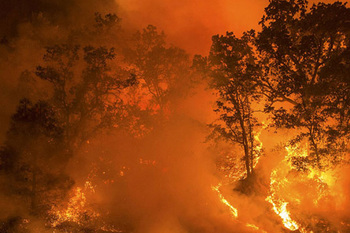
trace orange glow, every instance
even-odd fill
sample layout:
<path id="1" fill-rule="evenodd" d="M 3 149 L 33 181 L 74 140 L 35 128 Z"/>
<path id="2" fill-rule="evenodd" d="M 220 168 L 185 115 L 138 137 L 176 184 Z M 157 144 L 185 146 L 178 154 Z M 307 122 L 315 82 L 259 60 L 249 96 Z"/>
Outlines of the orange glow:
<path id="1" fill-rule="evenodd" d="M 53 206 L 50 212 L 50 214 L 54 216 L 54 221 L 51 222 L 51 227 L 55 227 L 65 222 L 71 222 L 75 223 L 79 225 L 82 224 L 81 220 L 82 214 L 89 212 L 90 216 L 94 218 L 100 216 L 100 214 L 92 210 L 87 207 L 87 201 L 86 192 L 95 192 L 94 188 L 90 181 L 86 181 L 84 187 L 85 188 L 78 187 L 74 189 L 72 193 L 72 197 L 69 199 L 68 204 L 64 207 L 60 208 Z"/>
<path id="2" fill-rule="evenodd" d="M 283 160 L 272 170 L 270 177 L 270 194 L 265 200 L 272 204 L 272 208 L 275 213 L 280 216 L 285 227 L 292 231 L 297 230 L 301 232 L 309 232 L 302 225 L 302 223 L 292 218 L 292 215 L 296 217 L 303 212 L 305 207 L 317 209 L 329 201 L 326 200 L 332 200 L 333 204 L 339 207 L 343 205 L 345 198 L 343 194 L 338 192 L 335 186 L 337 179 L 337 169 L 320 169 L 309 166 L 307 171 L 296 173 L 291 161 L 293 157 L 308 157 L 308 145 L 301 146 L 299 143 L 297 145 L 285 147 L 287 154 Z M 314 205 L 312 206 L 302 206 L 305 202 Z M 290 204 L 293 208 L 293 215 L 290 211 Z M 308 189 L 304 189 L 299 190 L 298 187 L 304 187 Z M 307 221 L 307 219 L 303 219 L 302 221 Z"/>
<path id="3" fill-rule="evenodd" d="M 218 185 L 214 186 L 211 187 L 213 191 L 216 191 L 221 202 L 227 206 L 228 208 L 229 206 L 230 212 L 233 218 L 237 218 L 238 216 L 238 210 L 229 203 L 227 199 L 225 199 L 221 192 L 219 191 L 221 190 L 219 190 L 222 185 L 220 182 Z"/>
<path id="4" fill-rule="evenodd" d="M 348 53 L 350 49 L 349 38 L 349 4 L 337 9 L 337 3 L 331 9 L 322 3 L 304 11 L 303 0 L 237 0 L 207 1 L 131 0 L 76 0 L 68 1 L 18 0 L 5 4 L 0 24 L 10 25 L 12 32 L 0 31 L 0 78 L 3 82 L 0 100 L 3 104 L 0 131 L 0 232 L 48 232 L 61 233 L 84 232 L 183 233 L 187 232 L 220 233 L 252 232 L 271 233 L 295 232 L 300 233 L 335 232 L 350 232 L 350 93 Z M 322 10 L 313 15 L 307 14 L 318 7 Z M 298 15 L 289 14 L 300 8 Z M 306 23 L 297 19 L 306 16 Z M 317 0 L 309 0 L 311 6 Z"/>
<path id="5" fill-rule="evenodd" d="M 262 230 L 257 226 L 253 224 L 247 223 L 246 225 L 247 227 L 256 231 L 259 231 L 263 233 L 268 233 L 266 231 Z"/>

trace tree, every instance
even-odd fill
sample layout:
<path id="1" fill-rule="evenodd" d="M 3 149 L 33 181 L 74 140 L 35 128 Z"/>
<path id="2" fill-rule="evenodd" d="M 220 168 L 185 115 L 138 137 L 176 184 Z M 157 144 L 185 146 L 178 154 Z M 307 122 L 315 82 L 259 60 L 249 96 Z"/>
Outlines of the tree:
<path id="1" fill-rule="evenodd" d="M 123 90 L 130 86 L 134 85 L 136 81 L 134 76 L 117 65 L 116 63 L 112 69 L 112 62 L 115 57 L 114 49 L 102 47 L 95 48 L 91 46 L 83 47 L 83 53 L 84 63 L 78 63 L 80 50 L 79 46 L 66 45 L 57 45 L 47 48 L 47 52 L 44 56 L 44 61 L 47 66 L 38 66 L 36 72 L 38 77 L 51 83 L 53 88 L 53 94 L 51 100 L 53 106 L 63 130 L 63 134 L 67 152 L 71 153 L 75 149 L 79 147 L 90 138 L 103 129 L 119 126 L 123 124 L 123 120 L 127 115 L 126 107 L 123 102 L 122 94 Z"/>
<path id="2" fill-rule="evenodd" d="M 11 125 L 7 135 L 7 139 L 5 145 L 0 152 L 0 159 L 1 163 L 0 170 L 7 178 L 6 186 L 1 188 L 11 194 L 17 196 L 24 202 L 30 203 L 29 209 L 33 215 L 43 214 L 50 207 L 51 203 L 58 200 L 63 197 L 73 183 L 70 179 L 64 172 L 64 165 L 68 162 L 68 157 L 64 157 L 62 151 L 63 138 L 62 129 L 59 125 L 52 107 L 46 102 L 42 101 L 32 104 L 28 99 L 22 99 L 16 112 L 12 117 L 11 121 Z"/>
<path id="3" fill-rule="evenodd" d="M 45 214 L 52 204 L 62 199 L 73 183 L 71 179 L 64 172 L 65 167 L 74 154 L 85 142 L 103 130 L 122 126 L 126 117 L 130 116 L 127 108 L 122 97 L 122 92 L 128 87 L 135 84 L 134 76 L 117 66 L 112 69 L 110 61 L 115 57 L 114 50 L 102 47 L 96 48 L 87 46 L 81 51 L 79 46 L 63 45 L 56 45 L 48 48 L 44 58 L 45 66 L 37 66 L 36 75 L 41 79 L 50 83 L 52 87 L 52 94 L 47 100 L 40 100 L 34 104 L 28 99 L 22 99 L 16 113 L 12 116 L 12 120 L 5 145 L 0 152 L 1 171 L 13 182 L 7 182 L 7 191 L 23 200 L 30 200 L 31 206 L 27 208 L 34 214 Z M 80 52 L 82 53 L 84 60 L 79 63 Z"/>
<path id="4" fill-rule="evenodd" d="M 133 119 L 131 107 L 126 105 L 125 94 L 130 87 L 136 84 L 135 76 L 123 68 L 124 64 L 116 61 L 115 49 L 101 46 L 80 46 L 70 43 L 66 44 L 58 44 L 46 47 L 46 51 L 43 57 L 43 63 L 36 67 L 35 72 L 25 71 L 22 76 L 22 85 L 32 80 L 32 72 L 36 75 L 36 79 L 47 84 L 49 96 L 34 94 L 30 97 L 39 101 L 31 101 L 25 98 L 19 104 L 17 112 L 13 114 L 10 128 L 4 145 L 0 150 L 0 174 L 5 177 L 5 181 L 1 183 L 1 189 L 12 198 L 23 201 L 23 208 L 33 215 L 39 215 L 42 219 L 48 216 L 50 208 L 63 200 L 74 182 L 64 171 L 68 162 L 84 143 L 96 135 L 108 129 L 128 127 L 132 122 L 128 118 Z M 119 18 L 115 15 L 109 14 L 102 18 L 100 14 L 96 14 L 96 24 L 93 30 L 87 31 L 86 35 L 96 38 L 95 34 L 100 33 L 99 39 L 119 23 Z M 80 33 L 75 31 L 69 34 L 71 40 L 80 44 L 84 43 L 82 38 L 73 38 Z M 37 82 L 32 82 L 30 87 L 40 89 Z M 19 211 L 23 218 L 27 212 Z M 3 230 L 11 227 L 6 226 Z"/>
<path id="5" fill-rule="evenodd" d="M 212 41 L 213 41 L 208 60 L 208 74 L 211 79 L 211 86 L 218 92 L 219 98 L 216 109 L 214 111 L 220 114 L 217 123 L 211 124 L 214 130 L 212 136 L 219 135 L 232 142 L 241 146 L 244 151 L 244 160 L 247 179 L 253 174 L 257 159 L 261 155 L 257 147 L 258 143 L 256 137 L 258 122 L 254 114 L 253 105 L 259 99 L 258 90 L 258 84 L 259 70 L 256 64 L 256 59 L 250 41 L 253 33 L 246 33 L 240 38 L 235 37 L 231 31 L 222 36 L 213 36 Z"/>
<path id="6" fill-rule="evenodd" d="M 171 99 L 185 93 L 185 91 L 191 84 L 189 55 L 183 50 L 174 46 L 166 47 L 165 35 L 162 31 L 160 34 L 155 26 L 150 25 L 141 32 L 139 31 L 135 34 L 133 43 L 126 52 L 126 58 L 128 62 L 132 64 L 133 68 L 138 80 L 140 80 L 141 88 L 143 90 L 147 90 L 143 93 L 147 98 L 151 97 L 151 102 L 149 107 L 158 110 L 163 114 L 167 111 L 169 111 L 169 103 Z"/>
<path id="7" fill-rule="evenodd" d="M 272 0 L 267 8 L 261 22 L 262 28 L 256 39 L 256 45 L 261 56 L 261 60 L 264 72 L 261 79 L 262 92 L 267 98 L 266 111 L 273 114 L 276 126 L 296 129 L 300 132 L 291 143 L 301 142 L 304 138 L 309 142 L 311 152 L 305 162 L 295 161 L 299 169 L 305 169 L 305 164 L 321 168 L 326 166 L 322 158 L 337 151 L 339 147 L 335 139 L 348 133 L 349 118 L 347 113 L 349 109 L 349 76 L 346 72 L 349 68 L 349 62 L 345 58 L 349 53 L 350 10 L 344 3 L 336 2 L 332 4 L 318 3 L 309 9 L 306 0 Z M 326 160 L 340 161 L 339 157 L 334 156 Z"/>

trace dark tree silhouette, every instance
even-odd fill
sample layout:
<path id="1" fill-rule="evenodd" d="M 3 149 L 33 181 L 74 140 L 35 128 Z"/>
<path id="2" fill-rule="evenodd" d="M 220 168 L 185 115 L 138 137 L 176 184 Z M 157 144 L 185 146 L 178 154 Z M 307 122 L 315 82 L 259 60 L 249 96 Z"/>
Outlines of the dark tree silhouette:
<path id="1" fill-rule="evenodd" d="M 11 125 L 4 145 L 0 152 L 0 171 L 8 180 L 1 188 L 6 191 L 9 195 L 17 197 L 24 202 L 29 202 L 29 206 L 23 205 L 32 215 L 46 216 L 50 207 L 56 203 L 62 201 L 73 182 L 64 172 L 68 162 L 83 144 L 103 130 L 118 127 L 123 127 L 126 118 L 131 115 L 124 103 L 122 92 L 136 82 L 134 76 L 117 66 L 111 68 L 111 62 L 115 56 L 114 50 L 101 47 L 85 47 L 82 52 L 78 46 L 62 45 L 56 45 L 48 48 L 44 58 L 45 65 L 37 67 L 35 75 L 51 84 L 53 94 L 45 101 L 41 100 L 34 104 L 27 99 L 21 100 L 17 111 L 12 117 Z M 83 62 L 78 58 L 83 55 Z"/>
<path id="2" fill-rule="evenodd" d="M 259 70 L 256 64 L 256 60 L 250 40 L 253 34 L 247 33 L 241 38 L 237 38 L 231 32 L 223 36 L 215 36 L 212 38 L 213 42 L 208 59 L 208 68 L 207 72 L 211 79 L 211 84 L 214 89 L 218 91 L 219 97 L 215 111 L 220 115 L 216 123 L 211 124 L 214 130 L 212 136 L 218 135 L 222 136 L 233 143 L 238 144 L 243 147 L 244 153 L 243 161 L 245 162 L 246 174 L 248 178 L 253 174 L 255 164 L 261 152 L 257 150 L 256 132 L 259 125 L 254 113 L 253 105 L 259 99 L 258 90 L 258 84 Z"/>
<path id="3" fill-rule="evenodd" d="M 51 83 L 53 88 L 53 95 L 50 101 L 53 105 L 62 128 L 65 142 L 67 150 L 71 151 L 79 147 L 90 138 L 103 129 L 118 127 L 124 124 L 122 120 L 128 115 L 121 94 L 124 89 L 136 83 L 135 77 L 117 65 L 112 68 L 112 62 L 115 56 L 113 48 L 108 49 L 103 47 L 95 48 L 90 46 L 83 48 L 83 62 L 78 63 L 80 50 L 78 46 L 62 45 L 56 45 L 47 49 L 44 59 L 46 65 L 37 67 L 36 76 Z M 79 66 L 85 67 L 79 71 Z"/>
<path id="4" fill-rule="evenodd" d="M 28 99 L 22 99 L 16 112 L 12 117 L 11 126 L 8 132 L 5 145 L 0 152 L 0 159 L 1 163 L 0 170 L 2 174 L 6 176 L 8 180 L 2 188 L 12 195 L 17 196 L 25 203 L 30 203 L 27 207 L 33 215 L 44 214 L 49 209 L 52 202 L 62 199 L 73 183 L 71 179 L 64 173 L 64 168 L 69 158 L 65 154 L 62 150 L 63 140 L 63 131 L 56 118 L 55 113 L 52 108 L 48 103 L 43 101 L 33 104 Z"/>
<path id="5" fill-rule="evenodd" d="M 129 49 L 126 50 L 126 58 L 128 62 L 132 64 L 133 68 L 138 80 L 140 79 L 141 89 L 146 90 L 143 95 L 151 96 L 151 104 L 150 108 L 159 109 L 162 115 L 169 110 L 169 101 L 176 96 L 183 96 L 183 90 L 187 90 L 191 84 L 190 69 L 190 63 L 188 54 L 182 49 L 172 46 L 166 46 L 165 35 L 162 31 L 160 34 L 155 26 L 149 25 L 148 27 L 136 33 Z"/>
<path id="6" fill-rule="evenodd" d="M 346 57 L 349 53 L 350 9 L 343 3 L 338 2 L 331 4 L 318 3 L 309 9 L 305 0 L 291 1 L 285 0 L 281 1 L 273 0 L 265 10 L 265 15 L 261 20 L 262 30 L 256 38 L 256 46 L 261 55 L 264 73 L 261 80 L 262 92 L 267 98 L 266 111 L 274 114 L 275 126 L 299 130 L 299 134 L 292 142 L 299 142 L 305 138 L 309 142 L 311 153 L 305 161 L 295 161 L 301 170 L 307 164 L 321 168 L 325 166 L 322 161 L 322 157 L 342 150 L 339 141 L 339 136 L 348 134 L 349 117 L 349 74 L 345 72 L 349 69 L 349 63 Z M 334 156 L 326 159 L 335 162 L 339 161 L 340 157 Z"/>

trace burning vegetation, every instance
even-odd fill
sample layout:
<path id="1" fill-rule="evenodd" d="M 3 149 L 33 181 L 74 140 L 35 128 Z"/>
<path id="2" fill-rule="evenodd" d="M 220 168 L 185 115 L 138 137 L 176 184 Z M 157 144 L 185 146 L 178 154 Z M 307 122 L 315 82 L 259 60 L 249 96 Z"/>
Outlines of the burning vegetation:
<path id="1" fill-rule="evenodd" d="M 1 78 L 5 88 L 1 101 L 6 103 L 1 116 L 4 120 L 0 154 L 0 233 L 104 233 L 113 232 L 136 233 L 168 233 L 297 232 L 301 233 L 332 232 L 350 232 L 350 175 L 349 171 L 350 103 L 350 8 L 343 2 L 309 4 L 304 0 L 270 0 L 260 23 L 260 29 L 247 31 L 239 37 L 233 32 L 213 36 L 209 54 L 193 56 L 184 50 L 168 43 L 164 32 L 151 25 L 139 30 L 121 21 L 114 1 L 79 0 L 58 2 L 19 0 L 17 5 L 3 2 L 0 17 L 9 25 L 0 24 Z"/>

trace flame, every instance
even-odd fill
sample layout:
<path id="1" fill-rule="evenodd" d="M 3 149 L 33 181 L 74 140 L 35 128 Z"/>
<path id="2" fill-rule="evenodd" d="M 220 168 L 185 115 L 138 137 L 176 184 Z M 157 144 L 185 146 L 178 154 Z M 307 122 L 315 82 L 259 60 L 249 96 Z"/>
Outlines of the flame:
<path id="1" fill-rule="evenodd" d="M 215 186 L 213 184 L 211 187 L 213 191 L 217 192 L 219 198 L 222 203 L 226 205 L 229 209 L 232 217 L 233 218 L 237 221 L 243 224 L 245 224 L 245 226 L 255 231 L 258 231 L 263 233 L 267 233 L 267 232 L 261 229 L 257 226 L 251 223 L 245 223 L 239 220 L 236 220 L 236 219 L 238 216 L 238 210 L 231 204 L 229 202 L 223 195 L 220 190 L 220 188 L 222 185 L 222 183 L 219 183 L 219 184 Z"/>
<path id="2" fill-rule="evenodd" d="M 275 199 L 274 195 L 273 195 L 266 197 L 266 200 L 272 204 L 274 212 L 281 217 L 282 221 L 284 226 L 290 230 L 294 231 L 299 229 L 300 226 L 299 225 L 296 221 L 292 220 L 290 216 L 290 212 L 287 209 L 288 202 L 283 201 L 279 200 L 273 200 Z"/>
<path id="3" fill-rule="evenodd" d="M 229 207 L 230 211 L 231 214 L 233 218 L 237 218 L 238 216 L 238 210 L 229 203 L 224 197 L 220 191 L 221 190 L 219 190 L 222 185 L 220 182 L 219 184 L 215 186 L 211 186 L 212 190 L 217 192 L 218 195 L 221 202 L 227 206 Z"/>
<path id="4" fill-rule="evenodd" d="M 247 173 L 246 168 L 241 166 L 241 160 L 243 159 L 236 155 L 238 154 L 232 152 L 228 153 L 225 151 L 223 151 L 220 153 L 222 157 L 217 164 L 218 168 L 223 175 L 225 179 L 224 183 L 232 183 L 236 182 L 248 174 Z M 260 136 L 264 129 L 269 127 L 270 122 L 263 121 L 261 126 L 258 131 L 254 131 L 253 136 L 255 141 L 253 150 L 254 152 L 253 169 L 257 166 L 261 157 L 263 153 L 263 144 L 261 140 L 260 141 Z"/>
<path id="5" fill-rule="evenodd" d="M 249 223 L 248 223 L 245 225 L 249 228 L 250 228 L 255 231 L 259 231 L 263 233 L 267 233 L 267 232 L 261 229 L 257 226 L 253 224 Z"/>
<path id="6" fill-rule="evenodd" d="M 275 213 L 281 217 L 283 225 L 288 229 L 292 231 L 299 230 L 300 226 L 296 221 L 291 218 L 290 213 L 287 208 L 288 202 L 283 199 L 278 197 L 277 193 L 280 187 L 285 187 L 289 182 L 286 177 L 288 173 L 292 168 L 290 161 L 291 156 L 294 155 L 295 149 L 294 147 L 286 147 L 287 152 L 287 156 L 283 160 L 271 173 L 270 178 L 270 194 L 265 200 L 272 204 L 272 208 Z M 307 156 L 307 152 L 299 154 L 304 157 Z"/>
<path id="7" fill-rule="evenodd" d="M 334 167 L 324 168 L 309 165 L 302 171 L 297 171 L 292 163 L 293 158 L 305 158 L 309 156 L 308 145 L 295 144 L 285 147 L 287 154 L 271 173 L 270 178 L 270 194 L 265 200 L 272 204 L 272 209 L 282 220 L 284 226 L 288 229 L 293 231 L 298 230 L 301 232 L 307 232 L 311 229 L 307 229 L 308 221 L 306 217 L 308 213 L 302 213 L 301 203 L 305 203 L 305 199 L 310 200 L 314 208 L 320 207 L 331 198 L 333 204 L 337 206 L 342 206 L 342 204 L 346 198 L 336 187 L 337 177 L 337 171 Z M 293 215 L 302 214 L 302 220 L 293 220 L 291 216 L 292 215 L 288 209 L 289 206 L 293 206 Z M 308 191 L 297 189 L 300 184 L 308 188 Z"/>
<path id="8" fill-rule="evenodd" d="M 93 221 L 98 224 L 94 227 L 97 229 L 108 232 L 125 232 L 117 228 L 112 225 L 108 224 L 101 219 L 101 214 L 93 209 L 89 207 L 87 195 L 90 194 L 90 195 L 95 193 L 95 187 L 90 181 L 86 181 L 83 188 L 79 187 L 73 189 L 72 195 L 68 202 L 67 206 L 61 207 L 52 207 L 49 213 L 54 218 L 51 222 L 51 227 L 56 228 L 61 224 L 67 222 L 71 222 L 76 224 L 80 226 L 85 226 L 88 222 L 90 223 Z"/>
<path id="9" fill-rule="evenodd" d="M 81 219 L 82 215 L 89 212 L 90 217 L 95 218 L 101 215 L 100 214 L 87 208 L 87 201 L 86 192 L 89 191 L 93 193 L 96 192 L 90 181 L 85 181 L 84 188 L 78 187 L 73 190 L 73 195 L 69 200 L 67 206 L 59 208 L 60 207 L 53 206 L 49 212 L 53 216 L 54 220 L 50 223 L 52 227 L 56 227 L 64 222 L 73 222 L 79 225 L 82 225 Z"/>
<path id="10" fill-rule="evenodd" d="M 255 168 L 258 163 L 263 151 L 262 152 L 263 146 L 263 144 L 261 140 L 260 141 L 260 136 L 263 130 L 267 128 L 267 126 L 268 128 L 270 123 L 268 122 L 263 121 L 262 124 L 262 126 L 258 132 L 254 132 L 253 134 L 254 136 L 254 140 L 258 143 L 254 148 L 254 150 L 256 154 L 256 158 L 253 162 L 253 168 Z"/>

